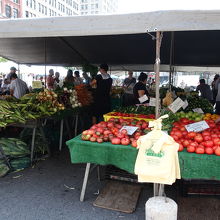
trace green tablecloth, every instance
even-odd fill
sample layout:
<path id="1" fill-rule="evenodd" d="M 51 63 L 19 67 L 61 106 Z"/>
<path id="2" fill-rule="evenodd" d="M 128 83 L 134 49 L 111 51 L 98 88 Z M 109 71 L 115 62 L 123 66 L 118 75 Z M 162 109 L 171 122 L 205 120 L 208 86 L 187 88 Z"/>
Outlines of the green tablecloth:
<path id="1" fill-rule="evenodd" d="M 67 141 L 68 146 L 70 151 L 71 159 L 72 163 L 91 163 L 103 165 L 113 165 L 119 168 L 134 174 L 134 167 L 138 151 L 137 149 L 130 146 L 116 145 L 112 145 L 111 143 L 107 142 L 99 144 L 100 143 L 85 141 L 81 141 L 81 135 L 71 140 Z M 183 152 L 179 152 L 179 158 L 181 173 L 181 177 L 185 179 L 199 179 L 216 180 L 220 180 L 220 157 L 213 155 L 200 155 L 192 153 Z"/>

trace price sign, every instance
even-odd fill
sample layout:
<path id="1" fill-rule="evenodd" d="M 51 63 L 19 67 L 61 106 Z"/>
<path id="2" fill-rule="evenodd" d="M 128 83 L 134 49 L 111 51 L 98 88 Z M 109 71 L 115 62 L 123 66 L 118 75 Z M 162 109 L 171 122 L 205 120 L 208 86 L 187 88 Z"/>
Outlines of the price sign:
<path id="1" fill-rule="evenodd" d="M 38 89 L 42 88 L 42 82 L 40 81 L 32 81 L 32 88 L 34 89 Z"/>
<path id="2" fill-rule="evenodd" d="M 185 102 L 183 100 L 178 97 L 175 101 L 168 106 L 169 109 L 174 113 L 176 113 L 183 105 L 184 107 Z"/>
<path id="3" fill-rule="evenodd" d="M 128 134 L 129 135 L 133 135 L 133 134 L 138 128 L 139 127 L 129 126 L 123 126 L 120 131 L 124 129 L 127 130 Z"/>
<path id="4" fill-rule="evenodd" d="M 150 97 L 149 106 L 156 106 L 156 98 L 154 98 Z"/>
<path id="5" fill-rule="evenodd" d="M 186 99 L 184 103 L 186 103 L 182 106 L 183 110 L 184 108 L 185 110 L 188 105 L 188 101 Z"/>
<path id="6" fill-rule="evenodd" d="M 209 125 L 205 122 L 207 121 L 202 121 L 194 123 L 186 125 L 185 126 L 186 130 L 189 132 L 193 131 L 194 132 L 200 132 L 204 130 L 209 128 Z"/>
<path id="7" fill-rule="evenodd" d="M 145 95 L 139 98 L 140 103 L 142 103 L 148 100 L 148 99 L 147 95 Z"/>
<path id="8" fill-rule="evenodd" d="M 204 113 L 202 109 L 200 108 L 196 108 L 192 110 L 194 111 L 192 112 L 203 113 Z"/>

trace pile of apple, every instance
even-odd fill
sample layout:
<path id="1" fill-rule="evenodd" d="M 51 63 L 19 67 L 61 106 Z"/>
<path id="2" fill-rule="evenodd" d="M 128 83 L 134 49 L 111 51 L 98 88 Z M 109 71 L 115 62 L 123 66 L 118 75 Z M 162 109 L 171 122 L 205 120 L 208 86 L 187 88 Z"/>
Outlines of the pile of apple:
<path id="1" fill-rule="evenodd" d="M 185 147 L 187 151 L 187 152 L 191 153 L 204 154 L 214 154 L 218 156 L 220 156 L 220 125 L 215 123 L 213 120 L 206 120 L 206 121 L 210 128 L 207 129 L 201 132 L 187 132 L 185 125 L 196 122 L 185 118 L 181 118 L 178 122 L 174 122 L 173 127 L 170 133 L 170 134 L 177 143 L 179 143 L 179 151 L 183 151 Z"/>
<path id="2" fill-rule="evenodd" d="M 139 120 L 131 119 L 124 119 L 110 118 L 108 122 L 103 121 L 95 125 L 94 125 L 88 130 L 83 131 L 82 136 L 81 135 L 82 140 L 87 141 L 102 143 L 103 142 L 110 142 L 115 145 L 127 145 L 131 144 L 133 147 L 137 147 L 137 141 L 140 136 L 146 134 L 151 130 L 148 126 L 148 122 L 146 122 L 143 120 L 137 121 Z M 128 135 L 127 130 L 121 128 L 124 126 L 130 126 L 139 127 L 133 135 Z"/>

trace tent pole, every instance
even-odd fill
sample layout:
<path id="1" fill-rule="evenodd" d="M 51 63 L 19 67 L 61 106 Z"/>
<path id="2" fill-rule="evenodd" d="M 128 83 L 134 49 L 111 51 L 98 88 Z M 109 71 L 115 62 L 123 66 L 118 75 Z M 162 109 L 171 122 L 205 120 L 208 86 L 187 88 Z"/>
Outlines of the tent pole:
<path id="1" fill-rule="evenodd" d="M 46 71 L 47 57 L 47 50 L 46 45 L 47 47 L 46 43 L 46 39 L 45 37 L 44 44 L 44 57 L 45 71 L 45 89 L 47 86 L 46 82 L 47 82 L 46 78 L 47 72 Z"/>
<path id="2" fill-rule="evenodd" d="M 169 88 L 171 91 L 171 83 L 172 79 L 173 69 L 172 64 L 173 66 L 173 60 L 174 46 L 174 32 L 171 32 L 171 36 L 170 47 L 170 61 L 169 70 L 170 68 L 169 77 Z"/>
<path id="3" fill-rule="evenodd" d="M 155 87 L 156 91 L 156 105 L 155 112 L 156 118 L 159 118 L 160 114 L 160 96 L 159 92 L 160 76 L 160 55 L 161 39 L 162 41 L 161 36 L 162 36 L 160 32 L 156 32 L 156 52 L 155 69 L 155 75 L 156 73 L 155 77 L 156 89 Z"/>

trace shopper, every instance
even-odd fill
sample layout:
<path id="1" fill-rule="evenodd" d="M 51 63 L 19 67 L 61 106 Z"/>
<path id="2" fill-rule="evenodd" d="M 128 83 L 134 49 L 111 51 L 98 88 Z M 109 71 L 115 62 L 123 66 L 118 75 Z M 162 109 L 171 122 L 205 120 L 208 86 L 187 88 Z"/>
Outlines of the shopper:
<path id="1" fill-rule="evenodd" d="M 135 83 L 136 85 L 136 80 L 133 76 L 133 72 L 131 71 L 129 71 L 128 74 L 129 75 L 128 78 L 125 79 L 123 83 L 124 92 L 123 97 L 123 106 L 127 106 L 134 105 L 134 97 L 133 90 Z"/>
<path id="2" fill-rule="evenodd" d="M 216 87 L 216 85 L 217 85 L 219 81 L 218 82 L 219 76 L 219 74 L 216 74 L 214 77 L 214 79 L 211 86 L 212 86 L 213 100 L 213 104 L 215 104 L 216 100 L 216 98 L 218 90 Z"/>
<path id="3" fill-rule="evenodd" d="M 199 91 L 201 95 L 201 97 L 206 99 L 210 101 L 212 104 L 213 102 L 213 94 L 211 90 L 210 86 L 205 83 L 205 79 L 200 79 L 200 84 L 197 86 L 196 91 Z"/>
<path id="4" fill-rule="evenodd" d="M 85 82 L 83 82 L 87 85 L 90 85 L 91 81 L 91 79 L 86 72 L 82 72 L 84 73 L 82 74 L 84 79 L 85 79 Z"/>
<path id="5" fill-rule="evenodd" d="M 68 68 L 67 75 L 64 80 L 64 86 L 72 87 L 71 86 L 73 87 L 74 86 L 74 82 L 75 80 L 74 79 L 73 72 L 70 68 L 69 70 Z"/>
<path id="6" fill-rule="evenodd" d="M 16 73 L 13 73 L 10 78 L 11 81 L 10 86 L 10 95 L 11 95 L 18 99 L 20 98 L 27 93 L 28 93 L 28 88 L 26 83 L 22 80 L 18 78 Z"/>
<path id="7" fill-rule="evenodd" d="M 74 74 L 75 78 L 74 79 L 74 85 L 78 85 L 83 84 L 83 80 L 80 76 L 80 75 L 79 71 L 75 71 Z"/>
<path id="8" fill-rule="evenodd" d="M 10 79 L 12 74 L 16 73 L 17 69 L 15 67 L 11 67 L 10 70 L 10 71 L 7 75 L 6 80 L 7 78 L 8 83 L 10 83 Z"/>
<path id="9" fill-rule="evenodd" d="M 99 119 L 103 116 L 103 114 L 107 113 L 111 111 L 111 102 L 110 95 L 112 84 L 112 79 L 108 73 L 108 65 L 106 64 L 101 64 L 99 68 L 100 74 L 97 75 L 90 85 L 93 87 L 96 86 L 96 89 L 94 97 L 93 114 L 93 124 L 96 124 Z"/>
<path id="10" fill-rule="evenodd" d="M 59 88 L 60 78 L 59 80 L 60 74 L 59 72 L 55 72 L 54 85 L 54 89 Z"/>
<path id="11" fill-rule="evenodd" d="M 135 85 L 133 89 L 134 96 L 135 102 L 135 104 L 145 104 L 149 102 L 149 93 L 148 93 L 146 85 L 148 76 L 147 75 L 146 73 L 142 72 L 141 72 L 138 78 L 138 82 Z"/>
<path id="12" fill-rule="evenodd" d="M 0 89 L 2 95 L 9 95 L 10 93 L 10 84 L 7 79 L 6 77 L 4 80 L 3 78 L 3 82 Z"/>
<path id="13" fill-rule="evenodd" d="M 49 76 L 47 78 L 47 85 L 48 89 L 53 89 L 54 87 L 54 83 L 55 81 L 53 77 L 54 75 L 54 71 L 55 70 L 51 69 L 49 71 Z"/>

